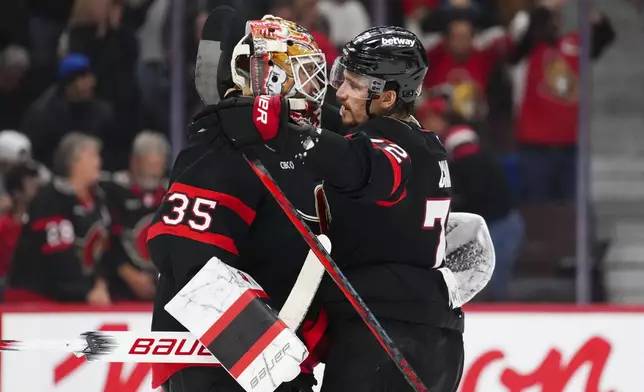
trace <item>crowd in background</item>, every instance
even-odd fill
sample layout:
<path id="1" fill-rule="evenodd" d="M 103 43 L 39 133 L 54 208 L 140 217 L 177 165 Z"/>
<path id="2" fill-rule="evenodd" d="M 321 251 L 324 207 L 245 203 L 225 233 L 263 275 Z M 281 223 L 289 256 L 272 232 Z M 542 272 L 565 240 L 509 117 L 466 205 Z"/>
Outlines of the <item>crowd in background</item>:
<path id="1" fill-rule="evenodd" d="M 6 287 L 4 301 L 82 301 L 102 305 L 117 301 L 150 300 L 154 294 L 156 277 L 145 248 L 146 224 L 163 196 L 169 152 L 171 77 L 170 22 L 171 0 L 11 0 L 0 4 L 0 131 L 0 188 L 0 274 Z M 451 210 L 476 213 L 486 218 L 495 246 L 498 267 L 483 298 L 490 300 L 507 300 L 509 283 L 522 260 L 554 258 L 562 255 L 525 249 L 527 227 L 528 241 L 532 227 L 551 226 L 553 222 L 544 222 L 543 210 L 565 217 L 574 201 L 579 87 L 579 35 L 561 31 L 561 0 L 402 0 L 385 2 L 387 23 L 407 27 L 419 35 L 427 50 L 430 66 L 416 114 L 423 127 L 439 134 L 449 154 L 454 196 Z M 370 0 L 252 0 L 256 19 L 268 13 L 295 21 L 312 32 L 331 67 L 343 44 L 373 24 L 374 8 Z M 186 1 L 184 57 L 187 65 L 185 110 L 194 114 L 202 105 L 193 85 L 194 65 L 201 30 L 209 12 L 223 0 Z M 596 60 L 615 38 L 607 16 L 593 11 L 591 57 Z M 86 285 L 72 289 L 65 285 L 63 269 L 33 262 L 33 258 L 77 263 L 77 273 L 88 276 Z M 23 277 L 37 269 L 47 283 L 46 295 L 33 295 Z M 85 228 L 66 215 L 95 216 Z M 572 231 L 571 222 L 560 222 Z"/>

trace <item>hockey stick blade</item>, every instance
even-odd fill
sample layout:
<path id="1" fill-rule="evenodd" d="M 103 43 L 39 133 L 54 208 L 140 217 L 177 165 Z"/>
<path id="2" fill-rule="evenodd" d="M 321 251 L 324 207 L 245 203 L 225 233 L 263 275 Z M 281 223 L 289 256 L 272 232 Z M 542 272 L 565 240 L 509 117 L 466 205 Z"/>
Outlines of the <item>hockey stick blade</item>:
<path id="1" fill-rule="evenodd" d="M 312 231 L 297 213 L 295 208 L 286 197 L 261 161 L 249 152 L 244 153 L 244 157 L 256 174 L 278 203 L 329 274 L 348 300 L 356 310 L 411 386 L 416 392 L 429 392 L 428 388 L 422 382 L 416 373 L 362 299 L 336 264 Z"/>

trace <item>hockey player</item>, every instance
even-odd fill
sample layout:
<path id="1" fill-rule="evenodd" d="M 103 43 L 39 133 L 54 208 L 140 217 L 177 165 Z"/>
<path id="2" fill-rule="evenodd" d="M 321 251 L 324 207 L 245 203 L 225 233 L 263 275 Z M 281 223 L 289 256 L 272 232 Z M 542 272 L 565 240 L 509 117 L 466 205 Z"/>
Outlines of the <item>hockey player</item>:
<path id="1" fill-rule="evenodd" d="M 463 358 L 463 313 L 452 305 L 453 277 L 452 272 L 444 266 L 446 245 L 445 228 L 450 210 L 450 179 L 445 150 L 435 134 L 422 131 L 411 113 L 428 67 L 425 51 L 417 37 L 409 31 L 395 27 L 378 27 L 360 34 L 344 47 L 331 72 L 331 83 L 336 89 L 344 124 L 354 126 L 347 139 L 321 128 L 284 126 L 276 133 L 266 132 L 263 128 L 249 129 L 242 126 L 224 130 L 237 149 L 255 143 L 273 144 L 297 133 L 304 142 L 280 149 L 283 156 L 297 154 L 297 162 L 322 178 L 332 217 L 329 234 L 332 242 L 334 259 L 408 360 L 430 391 L 449 392 L 456 391 L 462 374 Z M 323 283 L 322 296 L 330 324 L 330 347 L 322 391 L 407 391 L 411 388 L 336 286 L 330 280 Z M 236 109 L 246 105 L 247 116 L 252 115 L 249 103 L 239 101 Z M 271 107 L 268 111 L 277 111 L 285 108 Z"/>
<path id="2" fill-rule="evenodd" d="M 224 129 L 252 126 L 253 117 L 237 112 L 236 104 L 242 94 L 272 92 L 306 101 L 306 110 L 290 114 L 290 121 L 318 123 L 319 112 L 326 90 L 326 65 L 324 57 L 309 33 L 295 23 L 273 18 L 250 22 L 250 32 L 235 48 L 236 52 L 250 54 L 256 40 L 270 40 L 276 47 L 269 47 L 262 64 L 250 64 L 246 61 L 233 61 L 235 91 L 219 91 L 226 98 L 216 105 L 208 107 L 192 121 L 188 146 L 178 155 L 171 173 L 169 189 L 148 230 L 148 246 L 152 260 L 160 272 L 152 324 L 153 331 L 186 331 L 185 327 L 164 310 L 164 306 L 214 257 L 254 278 L 268 294 L 274 309 L 280 309 L 294 284 L 308 250 L 297 231 L 239 153 L 230 148 Z M 155 364 L 153 368 L 153 387 L 163 384 L 165 392 L 185 392 L 202 391 L 233 392 L 244 391 L 224 369 L 199 366 L 182 366 Z M 258 146 L 254 150 L 272 172 L 300 212 L 313 226 L 317 225 L 313 193 L 317 182 L 295 159 L 280 157 L 264 146 Z M 319 319 L 313 314 L 300 332 L 311 353 L 325 326 L 323 313 Z M 310 391 L 315 381 L 312 374 L 303 374 L 279 388 L 280 392 Z M 267 113 L 266 122 L 280 123 L 272 116 L 279 111 Z M 238 357 L 243 354 L 238 347 L 233 350 Z M 307 71 L 310 78 L 301 78 Z"/>
<path id="3" fill-rule="evenodd" d="M 167 158 L 170 152 L 170 146 L 166 138 L 161 134 L 149 131 L 143 131 L 136 136 L 132 145 L 132 155 L 130 161 L 130 170 L 104 174 L 100 185 L 105 192 L 113 219 L 111 245 L 105 256 L 106 271 L 111 295 L 114 300 L 128 301 L 137 300 L 152 300 L 155 294 L 158 272 L 150 260 L 146 244 L 148 227 L 167 190 Z"/>

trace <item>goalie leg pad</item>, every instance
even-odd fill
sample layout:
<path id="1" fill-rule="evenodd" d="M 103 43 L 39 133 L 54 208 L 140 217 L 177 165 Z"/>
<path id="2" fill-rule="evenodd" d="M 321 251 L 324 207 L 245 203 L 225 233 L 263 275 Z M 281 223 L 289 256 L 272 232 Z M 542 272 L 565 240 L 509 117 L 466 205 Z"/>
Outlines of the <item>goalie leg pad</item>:
<path id="1" fill-rule="evenodd" d="M 283 382 L 292 381 L 299 373 L 301 364 L 308 354 L 306 347 L 278 316 L 276 312 L 266 302 L 268 297 L 259 285 L 247 274 L 227 265 L 216 258 L 212 258 L 178 294 L 165 306 L 166 310 L 199 339 L 246 391 L 253 392 L 272 392 Z"/>

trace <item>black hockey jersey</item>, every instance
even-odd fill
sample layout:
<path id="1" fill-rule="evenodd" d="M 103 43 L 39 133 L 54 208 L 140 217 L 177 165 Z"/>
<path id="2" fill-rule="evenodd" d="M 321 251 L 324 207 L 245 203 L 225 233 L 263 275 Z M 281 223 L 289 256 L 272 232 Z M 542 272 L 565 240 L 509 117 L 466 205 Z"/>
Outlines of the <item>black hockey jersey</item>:
<path id="1" fill-rule="evenodd" d="M 169 189 L 148 230 L 148 246 L 154 263 L 160 272 L 159 290 L 156 300 L 152 330 L 185 330 L 176 320 L 163 310 L 163 306 L 201 269 L 210 258 L 215 257 L 253 276 L 270 296 L 277 309 L 282 305 L 291 289 L 309 249 L 297 231 L 240 154 L 230 149 L 225 141 L 218 137 L 209 146 L 210 131 L 192 137 L 190 145 L 179 154 L 172 171 Z M 294 160 L 283 160 L 265 147 L 257 147 L 257 153 L 299 211 L 315 227 L 316 218 L 314 196 L 315 180 Z"/>
<path id="2" fill-rule="evenodd" d="M 270 297 L 270 302 L 275 309 L 281 308 L 293 287 L 309 249 L 298 232 L 238 151 L 232 150 L 216 128 L 191 136 L 189 144 L 178 156 L 172 170 L 169 189 L 148 230 L 148 247 L 153 261 L 160 273 L 152 323 L 152 331 L 185 331 L 184 327 L 163 309 L 166 305 L 213 256 L 251 275 Z M 258 146 L 255 151 L 304 219 L 317 231 L 318 220 L 316 215 L 314 192 L 317 181 L 294 159 L 284 159 L 264 146 Z M 153 385 L 158 385 L 181 366 L 165 366 L 158 364 L 153 367 Z M 310 321 L 311 331 L 325 330 L 326 324 L 322 318 L 314 323 Z M 311 350 L 317 341 L 310 341 L 303 331 L 303 338 Z M 314 321 L 317 317 L 314 310 L 308 317 Z"/>
<path id="3" fill-rule="evenodd" d="M 13 259 L 9 276 L 9 287 L 32 292 L 56 301 L 73 302 L 85 302 L 88 294 L 93 287 L 97 276 L 102 276 L 100 261 L 108 243 L 108 231 L 111 220 L 101 188 L 95 187 L 93 202 L 82 204 L 65 181 L 56 177 L 50 184 L 43 188 L 32 202 L 29 209 L 29 221 L 24 225 Z"/>
<path id="4" fill-rule="evenodd" d="M 138 298 L 118 274 L 119 267 L 126 263 L 141 271 L 151 274 L 156 279 L 158 272 L 150 258 L 146 242 L 149 225 L 167 190 L 167 180 L 163 180 L 156 189 L 144 189 L 133 182 L 128 172 L 123 171 L 114 173 L 104 173 L 100 185 L 105 193 L 113 222 L 112 226 L 110 246 L 105 256 L 105 271 L 112 297 L 118 300 L 134 300 Z"/>
<path id="5" fill-rule="evenodd" d="M 421 131 L 418 125 L 387 117 L 372 119 L 354 129 L 347 139 L 323 130 L 304 158 L 305 166 L 324 179 L 324 188 L 329 204 L 331 216 L 329 236 L 333 245 L 332 257 L 376 316 L 462 329 L 461 312 L 450 309 L 447 289 L 442 275 L 437 269 L 443 266 L 446 246 L 444 229 L 450 210 L 450 192 L 451 186 L 445 150 L 434 133 Z M 322 294 L 330 318 L 359 317 L 332 281 L 328 279 L 323 283 Z"/>

